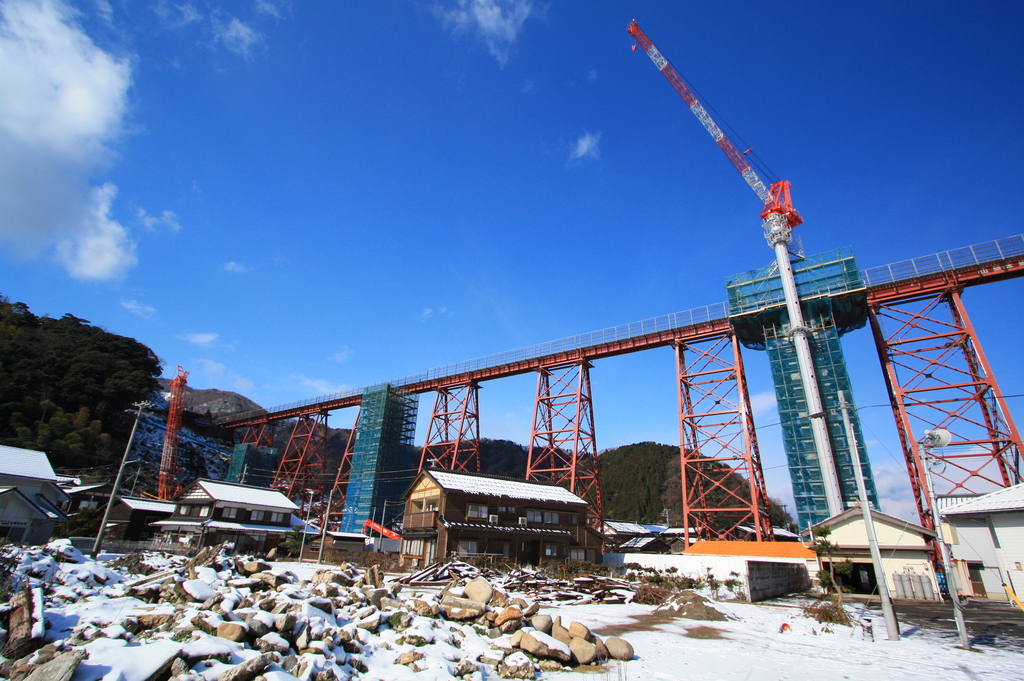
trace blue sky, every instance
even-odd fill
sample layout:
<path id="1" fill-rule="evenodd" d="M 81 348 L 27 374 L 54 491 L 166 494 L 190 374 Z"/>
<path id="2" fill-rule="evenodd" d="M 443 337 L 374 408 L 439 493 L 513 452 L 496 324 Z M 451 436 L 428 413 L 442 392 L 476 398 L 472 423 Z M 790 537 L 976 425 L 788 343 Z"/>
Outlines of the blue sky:
<path id="1" fill-rule="evenodd" d="M 2 0 L 0 26 L 0 293 L 53 317 L 68 312 L 152 346 L 171 376 L 179 363 L 191 372 L 190 385 L 238 391 L 267 406 L 412 374 L 432 367 L 724 300 L 724 277 L 768 263 L 772 255 L 760 235 L 757 199 L 624 29 L 633 17 L 683 75 L 780 177 L 792 181 L 794 202 L 807 221 L 798 230 L 809 253 L 850 245 L 863 268 L 1022 233 L 1024 6 L 1016 2 L 846 3 L 546 3 L 523 0 L 379 0 L 374 2 Z M 592 372 L 599 448 L 647 440 L 678 443 L 672 352 L 665 350 L 599 361 Z M 1024 394 L 1019 315 L 1023 282 L 1006 282 L 966 292 L 968 307 L 1006 395 Z M 486 383 L 481 392 L 483 436 L 528 442 L 536 379 L 526 376 Z M 861 411 L 885 509 L 906 516 L 910 493 L 888 409 L 869 407 Z M 747 354 L 770 494 L 791 499 L 765 355 Z M 885 394 L 869 332 L 861 330 L 844 340 L 859 406 L 884 404 Z M 419 426 L 421 443 L 432 403 L 423 398 Z M 339 411 L 331 424 L 348 427 L 355 414 Z"/>

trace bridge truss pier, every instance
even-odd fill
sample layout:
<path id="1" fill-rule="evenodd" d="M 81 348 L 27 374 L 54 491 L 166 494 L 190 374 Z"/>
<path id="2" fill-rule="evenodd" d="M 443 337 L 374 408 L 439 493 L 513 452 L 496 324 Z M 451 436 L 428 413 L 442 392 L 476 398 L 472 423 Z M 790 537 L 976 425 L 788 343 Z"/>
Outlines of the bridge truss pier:
<path id="1" fill-rule="evenodd" d="M 479 473 L 481 469 L 479 446 L 480 441 L 478 395 L 479 386 L 475 381 L 463 385 L 438 388 L 425 444 L 420 459 L 419 468 L 421 472 L 427 463 L 443 470 Z"/>
<path id="2" fill-rule="evenodd" d="M 735 334 L 730 332 L 690 341 L 682 341 L 675 344 L 680 416 L 680 449 L 684 536 L 705 540 L 740 540 L 773 541 L 774 537 L 739 342 Z"/>
<path id="3" fill-rule="evenodd" d="M 350 472 L 360 413 L 357 409 L 355 421 L 349 435 L 343 455 L 336 472 L 332 488 L 327 493 L 327 499 L 322 521 L 329 530 L 338 530 L 344 517 Z"/>
<path id="4" fill-rule="evenodd" d="M 562 485 L 589 503 L 591 524 L 599 529 L 603 519 L 603 511 L 600 487 L 589 370 L 591 365 L 586 359 L 570 363 L 543 367 L 538 370 L 538 385 L 530 449 L 528 455 L 526 479 L 547 481 Z"/>
<path id="5" fill-rule="evenodd" d="M 945 428 L 953 435 L 951 445 L 934 451 L 934 458 L 944 464 L 942 471 L 931 471 L 939 494 L 965 494 L 984 493 L 1019 483 L 1021 479 L 1020 457 L 1021 439 L 962 301 L 960 289 L 955 288 L 890 302 L 872 304 L 870 310 L 871 326 L 893 408 L 898 433 L 906 460 L 912 488 L 922 525 L 934 530 L 935 520 L 929 506 L 922 462 L 916 444 L 926 429 Z"/>
<path id="6" fill-rule="evenodd" d="M 260 447 L 272 447 L 274 443 L 275 429 L 275 423 L 268 419 L 253 424 L 247 425 L 240 429 L 239 441 L 238 444 L 248 444 Z"/>
<path id="7" fill-rule="evenodd" d="M 280 458 L 271 487 L 280 491 L 290 499 L 298 502 L 305 513 L 307 504 L 322 505 L 325 485 L 327 418 L 328 412 L 324 410 L 311 414 L 303 415 L 296 419 L 288 441 Z"/>

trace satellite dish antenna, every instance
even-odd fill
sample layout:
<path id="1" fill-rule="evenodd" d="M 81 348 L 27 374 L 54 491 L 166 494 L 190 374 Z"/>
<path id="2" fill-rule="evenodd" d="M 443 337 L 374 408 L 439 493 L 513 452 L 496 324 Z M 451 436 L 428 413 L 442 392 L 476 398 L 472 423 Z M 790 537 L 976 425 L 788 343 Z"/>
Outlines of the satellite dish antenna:
<path id="1" fill-rule="evenodd" d="M 930 440 L 930 444 L 934 447 L 946 447 L 951 441 L 952 437 L 948 430 L 941 428 L 937 428 L 932 430 L 925 430 L 924 436 Z"/>

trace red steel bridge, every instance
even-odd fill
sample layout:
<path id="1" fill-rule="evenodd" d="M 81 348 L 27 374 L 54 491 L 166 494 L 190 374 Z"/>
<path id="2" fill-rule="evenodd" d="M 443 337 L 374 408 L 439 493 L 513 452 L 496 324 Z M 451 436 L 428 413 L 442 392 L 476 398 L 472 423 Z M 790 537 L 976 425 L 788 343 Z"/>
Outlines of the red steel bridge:
<path id="1" fill-rule="evenodd" d="M 420 468 L 428 458 L 444 470 L 480 471 L 477 387 L 480 382 L 535 371 L 539 376 L 526 478 L 558 482 L 592 503 L 596 521 L 602 516 L 589 370 L 592 360 L 667 346 L 675 347 L 678 385 L 684 528 L 700 538 L 769 540 L 773 538 L 740 345 L 732 329 L 727 303 L 720 303 L 453 364 L 387 382 L 408 394 L 436 393 Z M 915 435 L 939 426 L 952 432 L 953 442 L 935 455 L 946 465 L 937 476 L 943 493 L 983 492 L 1021 482 L 1020 437 L 961 298 L 963 288 L 1024 276 L 1024 234 L 861 271 L 870 322 L 922 525 L 935 528 Z M 300 490 L 319 485 L 330 501 L 323 520 L 329 523 L 342 508 L 350 470 L 353 437 L 327 495 L 325 453 L 327 413 L 361 404 L 362 388 L 223 418 L 218 423 L 239 433 L 238 442 L 270 446 L 276 422 L 295 420 L 272 484 L 294 498 Z"/>

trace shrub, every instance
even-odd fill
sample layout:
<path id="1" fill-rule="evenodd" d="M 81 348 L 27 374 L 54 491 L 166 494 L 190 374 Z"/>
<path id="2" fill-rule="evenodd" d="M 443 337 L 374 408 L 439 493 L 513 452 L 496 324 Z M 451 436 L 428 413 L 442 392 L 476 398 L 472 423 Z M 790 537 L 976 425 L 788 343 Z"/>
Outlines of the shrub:
<path id="1" fill-rule="evenodd" d="M 671 592 L 668 589 L 644 583 L 636 591 L 632 602 L 649 605 L 659 605 L 665 602 Z"/>
<path id="2" fill-rule="evenodd" d="M 803 609 L 804 616 L 810 617 L 823 624 L 831 624 L 850 625 L 850 618 L 841 604 L 833 599 L 828 600 L 823 600 Z"/>

